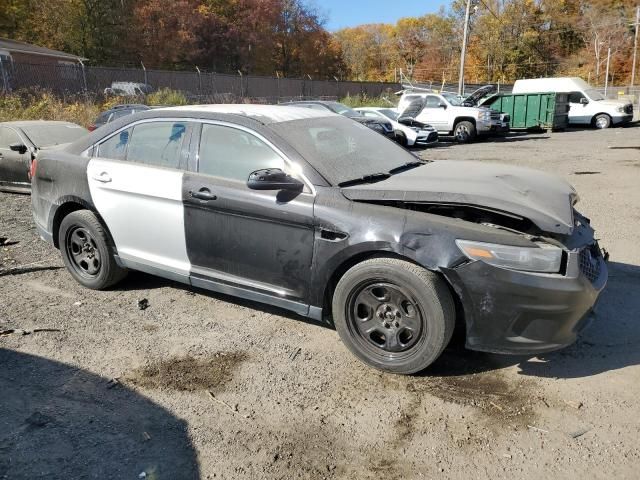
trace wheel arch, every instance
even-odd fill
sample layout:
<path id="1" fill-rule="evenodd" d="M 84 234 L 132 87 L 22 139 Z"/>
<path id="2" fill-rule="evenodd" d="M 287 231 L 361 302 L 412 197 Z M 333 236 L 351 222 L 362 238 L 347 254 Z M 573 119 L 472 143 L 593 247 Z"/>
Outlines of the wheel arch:
<path id="1" fill-rule="evenodd" d="M 116 247 L 110 232 L 104 221 L 100 215 L 90 203 L 78 197 L 72 196 L 61 198 L 52 215 L 51 225 L 52 239 L 55 247 L 59 249 L 60 248 L 58 239 L 60 226 L 65 217 L 74 212 L 81 210 L 89 210 L 95 215 L 107 234 L 109 241 L 115 250 Z"/>
<path id="2" fill-rule="evenodd" d="M 456 117 L 453 127 L 453 131 L 455 131 L 456 126 L 461 122 L 463 121 L 467 121 L 471 122 L 474 126 L 475 128 L 476 124 L 476 119 L 472 117 L 468 117 L 463 116 L 459 117 Z"/>
<path id="3" fill-rule="evenodd" d="M 590 123 L 593 127 L 595 125 L 596 119 L 599 115 L 607 115 L 605 116 L 609 117 L 610 123 L 610 127 L 613 123 L 613 117 L 607 112 L 599 112 L 595 114 L 594 114 L 591 119 Z"/>
<path id="4" fill-rule="evenodd" d="M 454 303 L 456 312 L 456 331 L 460 327 L 462 331 L 466 333 L 466 329 L 465 312 L 462 301 L 458 293 L 445 275 L 437 268 L 429 267 L 421 264 L 412 258 L 393 251 L 385 250 L 368 250 L 370 251 L 359 252 L 346 259 L 335 268 L 331 274 L 324 288 L 323 299 L 323 310 L 325 318 L 330 318 L 331 306 L 335 289 L 339 281 L 350 268 L 364 261 L 375 258 L 392 258 L 405 261 L 421 267 L 436 274 L 443 279 L 450 293 Z"/>

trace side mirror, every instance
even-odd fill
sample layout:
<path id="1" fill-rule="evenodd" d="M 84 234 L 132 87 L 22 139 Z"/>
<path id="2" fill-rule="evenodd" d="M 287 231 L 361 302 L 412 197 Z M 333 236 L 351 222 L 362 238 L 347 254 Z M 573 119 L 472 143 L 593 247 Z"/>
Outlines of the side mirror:
<path id="1" fill-rule="evenodd" d="M 299 192 L 303 190 L 304 186 L 304 183 L 282 171 L 281 169 L 274 168 L 272 169 L 263 169 L 252 172 L 249 177 L 247 183 L 248 188 L 255 190 L 282 190 Z"/>
<path id="2" fill-rule="evenodd" d="M 580 102 L 580 104 L 585 105 L 589 104 L 589 100 L 587 98 L 583 97 L 581 97 Z"/>
<path id="3" fill-rule="evenodd" d="M 439 108 L 442 108 L 446 110 L 447 109 L 447 105 L 444 103 L 440 103 L 439 106 Z"/>
<path id="4" fill-rule="evenodd" d="M 27 146 L 21 143 L 14 143 L 9 145 L 9 147 L 11 151 L 15 151 L 21 154 L 25 154 L 27 151 Z"/>

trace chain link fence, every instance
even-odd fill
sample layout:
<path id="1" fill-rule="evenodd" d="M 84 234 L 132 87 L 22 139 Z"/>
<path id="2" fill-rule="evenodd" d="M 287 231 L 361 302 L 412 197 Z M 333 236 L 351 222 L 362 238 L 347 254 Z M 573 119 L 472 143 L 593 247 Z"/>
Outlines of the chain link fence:
<path id="1" fill-rule="evenodd" d="M 291 99 L 310 98 L 338 98 L 361 95 L 375 97 L 396 92 L 401 88 L 400 84 L 379 82 L 361 82 L 270 77 L 235 74 L 223 74 L 199 71 L 176 71 L 86 66 L 79 64 L 55 64 L 47 65 L 0 61 L 0 91 L 7 93 L 18 90 L 35 88 L 47 90 L 59 95 L 85 94 L 99 96 L 107 94 L 115 82 L 126 82 L 149 85 L 154 89 L 166 88 L 181 92 L 191 99 L 249 99 L 268 102 L 277 102 Z"/>

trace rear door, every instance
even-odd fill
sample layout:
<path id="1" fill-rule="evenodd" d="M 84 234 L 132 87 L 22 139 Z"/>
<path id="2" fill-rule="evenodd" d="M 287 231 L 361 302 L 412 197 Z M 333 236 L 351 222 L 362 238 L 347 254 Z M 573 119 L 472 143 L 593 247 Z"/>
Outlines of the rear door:
<path id="1" fill-rule="evenodd" d="M 188 158 L 189 141 L 192 129 L 190 123 L 179 120 L 163 120 L 159 121 L 142 121 L 118 132 L 98 145 L 97 156 L 89 162 L 87 174 L 93 202 L 107 225 L 123 263 L 129 267 L 153 273 L 157 270 L 162 270 L 165 276 L 171 271 L 178 280 L 186 281 L 190 270 L 184 237 L 184 212 L 182 200 L 182 181 Z"/>
<path id="2" fill-rule="evenodd" d="M 30 183 L 29 181 L 28 174 L 30 163 L 31 152 L 28 151 L 23 154 L 10 150 L 9 146 L 16 143 L 21 144 L 26 144 L 16 130 L 10 127 L 4 126 L 0 126 L 0 185 L 4 184 L 13 186 L 28 187 Z"/>
<path id="3" fill-rule="evenodd" d="M 265 168 L 280 168 L 295 174 L 284 155 L 271 144 L 252 130 L 226 124 L 203 123 L 200 140 L 196 146 L 198 153 L 197 171 L 185 174 L 184 194 L 185 202 L 185 225 L 187 249 L 192 268 L 192 283 L 197 286 L 199 280 L 221 283 L 297 302 L 306 298 L 309 285 L 314 239 L 314 225 L 313 216 L 314 194 L 310 185 L 301 193 L 249 190 L 247 180 L 251 172 Z"/>

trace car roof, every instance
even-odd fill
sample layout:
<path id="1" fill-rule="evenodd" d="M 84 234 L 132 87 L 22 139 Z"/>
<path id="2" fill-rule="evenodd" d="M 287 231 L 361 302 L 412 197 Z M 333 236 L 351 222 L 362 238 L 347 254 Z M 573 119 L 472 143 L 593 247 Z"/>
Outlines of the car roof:
<path id="1" fill-rule="evenodd" d="M 20 120 L 16 121 L 1 122 L 0 126 L 9 126 L 17 128 L 20 128 L 32 126 L 59 125 L 70 125 L 79 126 L 76 124 L 71 122 L 63 121 L 36 120 L 35 120 Z"/>
<path id="2" fill-rule="evenodd" d="M 277 105 L 232 104 L 211 105 L 201 105 L 174 107 L 155 109 L 154 112 L 169 112 L 173 111 L 185 113 L 186 112 L 192 112 L 195 114 L 210 113 L 229 114 L 252 118 L 264 124 L 270 124 L 303 119 L 319 118 L 336 115 L 330 111 L 324 112 L 308 109 L 303 109 L 295 106 Z"/>

